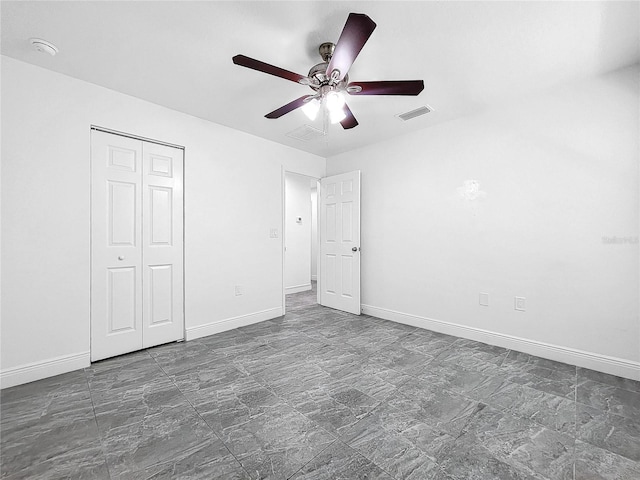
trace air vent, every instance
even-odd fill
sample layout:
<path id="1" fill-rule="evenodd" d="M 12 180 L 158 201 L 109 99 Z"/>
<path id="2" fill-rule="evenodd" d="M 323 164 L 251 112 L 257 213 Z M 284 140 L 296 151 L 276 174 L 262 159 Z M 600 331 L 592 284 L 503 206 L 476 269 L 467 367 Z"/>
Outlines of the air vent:
<path id="1" fill-rule="evenodd" d="M 286 136 L 299 140 L 306 142 L 319 138 L 324 137 L 324 132 L 306 124 L 290 132 L 286 133 Z"/>
<path id="2" fill-rule="evenodd" d="M 404 121 L 406 121 L 425 114 L 429 113 L 434 110 L 428 106 L 423 106 L 411 111 L 396 115 L 397 117 Z"/>

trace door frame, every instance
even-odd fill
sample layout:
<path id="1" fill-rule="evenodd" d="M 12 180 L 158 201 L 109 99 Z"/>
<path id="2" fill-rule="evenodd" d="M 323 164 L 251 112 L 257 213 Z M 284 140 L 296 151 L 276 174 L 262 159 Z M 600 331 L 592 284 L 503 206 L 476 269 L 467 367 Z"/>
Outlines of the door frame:
<path id="1" fill-rule="evenodd" d="M 281 194 L 282 214 L 281 245 L 282 257 L 282 315 L 286 315 L 286 287 L 285 282 L 286 242 L 285 233 L 286 229 L 285 225 L 286 219 L 286 173 L 306 177 L 311 181 L 315 180 L 317 184 L 317 195 L 319 199 L 321 184 L 321 177 L 319 177 L 289 170 L 282 166 L 281 171 L 282 195 Z M 319 284 L 321 272 L 320 265 L 320 251 L 319 253 L 320 224 L 319 219 L 320 205 L 318 200 L 316 203 L 316 224 L 317 222 L 316 234 L 318 245 L 316 254 L 317 258 L 317 284 Z M 316 302 L 320 304 L 320 292 L 318 288 Z"/>
<path id="2" fill-rule="evenodd" d="M 186 248 L 186 231 L 185 227 L 186 209 L 186 197 L 185 193 L 186 179 L 186 146 L 179 145 L 146 137 L 91 124 L 89 131 L 90 142 L 89 143 L 91 148 L 91 132 L 96 131 L 141 141 L 183 150 L 183 163 L 182 167 L 183 171 L 182 194 L 183 199 L 182 206 L 182 267 L 182 294 L 183 298 L 182 307 L 182 339 L 177 340 L 178 343 L 186 340 L 186 278 L 185 274 L 186 268 L 185 256 Z M 90 217 L 89 228 L 90 250 L 90 256 L 89 260 L 90 268 L 89 276 L 90 280 L 89 285 L 90 312 L 93 300 L 91 293 L 92 291 L 93 259 L 93 241 L 92 230 L 93 214 L 92 193 L 90 188 Z M 93 320 L 90 314 L 89 319 L 89 336 L 90 354 L 91 356 Z M 89 180 L 91 186 L 93 175 L 92 160 L 90 155 L 90 170 Z"/>

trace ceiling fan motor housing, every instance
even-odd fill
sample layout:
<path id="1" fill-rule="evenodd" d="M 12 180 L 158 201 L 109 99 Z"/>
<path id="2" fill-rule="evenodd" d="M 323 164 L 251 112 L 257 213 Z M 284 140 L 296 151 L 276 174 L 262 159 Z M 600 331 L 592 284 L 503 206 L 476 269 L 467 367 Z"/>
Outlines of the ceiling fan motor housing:
<path id="1" fill-rule="evenodd" d="M 313 90 L 318 91 L 322 90 L 323 94 L 330 90 L 345 90 L 348 82 L 348 74 L 341 80 L 339 80 L 339 72 L 331 72 L 335 75 L 327 75 L 328 66 L 335 49 L 335 44 L 331 42 L 325 42 L 319 46 L 318 51 L 324 61 L 315 65 L 309 70 L 308 77 L 310 81 L 309 85 Z M 327 86 L 331 88 L 321 88 Z"/>

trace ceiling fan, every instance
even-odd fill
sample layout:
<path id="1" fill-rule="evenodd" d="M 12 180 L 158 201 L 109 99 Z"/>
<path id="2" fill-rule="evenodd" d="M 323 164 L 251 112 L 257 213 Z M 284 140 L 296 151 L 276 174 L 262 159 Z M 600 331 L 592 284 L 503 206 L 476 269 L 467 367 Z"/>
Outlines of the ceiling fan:
<path id="1" fill-rule="evenodd" d="M 319 45 L 319 53 L 324 61 L 311 68 L 307 77 L 243 55 L 233 56 L 233 63 L 308 86 L 316 93 L 309 95 L 305 95 L 265 115 L 266 118 L 273 119 L 278 118 L 298 108 L 302 108 L 312 121 L 322 105 L 326 107 L 332 123 L 340 123 L 345 130 L 359 125 L 345 101 L 344 92 L 350 95 L 418 95 L 424 88 L 424 80 L 349 82 L 348 73 L 349 69 L 376 27 L 375 23 L 366 14 L 350 13 L 337 43 L 326 42 Z"/>

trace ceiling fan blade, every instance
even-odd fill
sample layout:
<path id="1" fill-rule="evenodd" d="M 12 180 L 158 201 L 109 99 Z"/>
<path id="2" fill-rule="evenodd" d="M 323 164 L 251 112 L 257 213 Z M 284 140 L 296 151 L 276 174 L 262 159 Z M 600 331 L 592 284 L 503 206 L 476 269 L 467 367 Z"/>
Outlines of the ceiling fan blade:
<path id="1" fill-rule="evenodd" d="M 265 117 L 271 119 L 275 119 L 280 117 L 296 109 L 302 107 L 306 103 L 307 99 L 313 98 L 313 95 L 305 95 L 265 115 Z"/>
<path id="2" fill-rule="evenodd" d="M 350 129 L 355 127 L 359 124 L 355 117 L 350 109 L 346 103 L 343 108 L 344 114 L 345 112 L 346 117 L 340 122 L 344 130 L 345 129 Z"/>
<path id="3" fill-rule="evenodd" d="M 308 83 L 308 78 L 299 74 L 289 71 L 243 55 L 237 55 L 232 58 L 234 64 L 242 66 L 269 74 L 295 82 L 307 85 Z"/>
<path id="4" fill-rule="evenodd" d="M 418 95 L 424 88 L 424 80 L 406 80 L 404 81 L 382 81 L 360 82 L 352 82 L 347 87 L 347 92 L 351 95 Z"/>
<path id="5" fill-rule="evenodd" d="M 334 70 L 338 71 L 336 79 L 341 80 L 344 78 L 356 58 L 376 27 L 376 23 L 371 20 L 368 16 L 364 14 L 350 13 L 339 39 L 335 47 L 333 55 L 330 61 L 326 73 L 329 77 Z"/>

